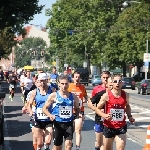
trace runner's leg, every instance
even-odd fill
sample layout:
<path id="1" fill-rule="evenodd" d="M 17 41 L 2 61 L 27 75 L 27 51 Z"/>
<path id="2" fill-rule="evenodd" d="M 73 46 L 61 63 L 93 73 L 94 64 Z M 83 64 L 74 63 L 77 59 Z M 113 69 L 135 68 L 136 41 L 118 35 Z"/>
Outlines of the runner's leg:
<path id="1" fill-rule="evenodd" d="M 81 132 L 83 124 L 83 122 L 82 118 L 78 118 L 74 120 L 75 122 L 75 126 L 76 140 L 76 149 L 79 149 L 80 147 L 81 141 L 82 139 Z"/>
<path id="2" fill-rule="evenodd" d="M 116 135 L 115 139 L 116 143 L 116 150 L 124 150 L 125 149 L 126 141 L 126 134 L 119 134 L 121 135 Z"/>

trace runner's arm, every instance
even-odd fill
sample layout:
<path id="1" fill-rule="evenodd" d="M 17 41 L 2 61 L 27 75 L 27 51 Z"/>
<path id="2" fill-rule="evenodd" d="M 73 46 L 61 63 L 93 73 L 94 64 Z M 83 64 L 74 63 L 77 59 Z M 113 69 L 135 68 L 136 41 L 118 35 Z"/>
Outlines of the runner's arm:
<path id="1" fill-rule="evenodd" d="M 92 102 L 91 99 L 92 98 L 91 96 L 88 100 L 88 107 L 94 111 L 95 111 L 96 107 Z"/>
<path id="2" fill-rule="evenodd" d="M 88 101 L 88 96 L 84 85 L 83 94 L 83 103 L 87 103 Z"/>
<path id="3" fill-rule="evenodd" d="M 28 112 L 31 113 L 32 111 L 32 106 L 34 99 L 35 101 L 36 90 L 37 89 L 33 90 L 30 96 L 30 97 L 27 107 Z"/>
<path id="4" fill-rule="evenodd" d="M 50 94 L 42 109 L 42 111 L 47 117 L 51 118 L 51 114 L 48 109 L 54 102 L 56 97 L 56 92 L 55 92 L 51 94 Z"/>
<path id="5" fill-rule="evenodd" d="M 79 101 L 78 97 L 74 94 L 72 92 L 74 99 L 74 109 L 77 116 L 79 116 L 80 110 L 79 105 Z"/>
<path id="6" fill-rule="evenodd" d="M 105 104 L 108 99 L 108 93 L 104 93 L 106 94 L 103 94 L 98 104 L 97 105 L 97 106 L 95 110 L 96 114 L 97 114 L 102 117 L 103 117 L 104 119 L 106 114 L 101 110 Z"/>
<path id="7" fill-rule="evenodd" d="M 129 93 L 126 93 L 126 102 L 127 100 L 126 109 L 126 113 L 128 117 L 128 118 L 132 116 L 131 113 L 131 108 L 129 102 Z"/>

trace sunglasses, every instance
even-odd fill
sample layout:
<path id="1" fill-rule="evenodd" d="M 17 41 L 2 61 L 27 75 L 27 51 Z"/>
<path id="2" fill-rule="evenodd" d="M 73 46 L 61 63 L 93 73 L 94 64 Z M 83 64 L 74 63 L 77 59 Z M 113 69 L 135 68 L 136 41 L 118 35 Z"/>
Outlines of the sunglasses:
<path id="1" fill-rule="evenodd" d="M 122 83 L 122 80 L 113 80 L 113 83 Z"/>

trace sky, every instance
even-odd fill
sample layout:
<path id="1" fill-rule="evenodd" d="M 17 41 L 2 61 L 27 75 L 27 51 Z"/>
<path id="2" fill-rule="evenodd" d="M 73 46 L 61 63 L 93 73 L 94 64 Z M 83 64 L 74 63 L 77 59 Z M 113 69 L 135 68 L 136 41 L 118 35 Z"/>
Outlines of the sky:
<path id="1" fill-rule="evenodd" d="M 49 18 L 49 16 L 45 16 L 45 9 L 50 8 L 53 6 L 51 5 L 57 1 L 55 0 L 39 0 L 39 5 L 45 5 L 45 6 L 42 11 L 42 13 L 34 15 L 34 19 L 33 20 L 29 22 L 29 24 L 40 25 L 43 27 L 45 27 L 47 22 Z"/>

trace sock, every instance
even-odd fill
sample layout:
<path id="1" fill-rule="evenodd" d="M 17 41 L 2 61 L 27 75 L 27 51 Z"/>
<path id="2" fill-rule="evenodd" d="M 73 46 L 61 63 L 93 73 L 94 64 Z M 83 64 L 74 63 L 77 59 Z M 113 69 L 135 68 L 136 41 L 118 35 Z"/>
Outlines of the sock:
<path id="1" fill-rule="evenodd" d="M 48 144 L 44 143 L 44 149 L 48 149 L 49 147 L 49 145 Z"/>
<path id="2" fill-rule="evenodd" d="M 14 96 L 14 93 L 11 94 L 13 99 Z"/>
<path id="3" fill-rule="evenodd" d="M 33 146 L 34 150 L 37 150 L 37 144 L 33 144 Z"/>
<path id="4" fill-rule="evenodd" d="M 80 148 L 81 147 L 76 145 L 76 150 L 79 150 Z"/>
<path id="5" fill-rule="evenodd" d="M 100 148 L 96 148 L 95 146 L 95 150 L 100 150 Z"/>

